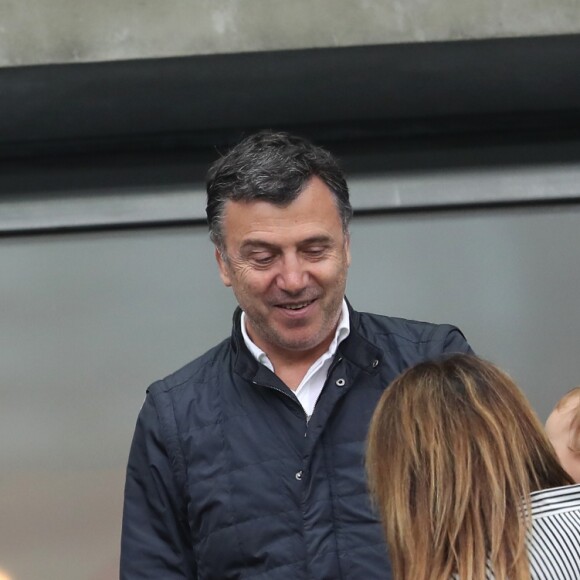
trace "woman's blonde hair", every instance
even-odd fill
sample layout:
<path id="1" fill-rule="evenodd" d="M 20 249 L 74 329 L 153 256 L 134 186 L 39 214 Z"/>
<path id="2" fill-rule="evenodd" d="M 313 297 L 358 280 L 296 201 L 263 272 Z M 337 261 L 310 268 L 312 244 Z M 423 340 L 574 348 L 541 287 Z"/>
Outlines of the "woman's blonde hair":
<path id="1" fill-rule="evenodd" d="M 374 413 L 368 437 L 367 463 L 370 491 L 380 513 L 388 543 L 395 579 L 400 580 L 446 580 L 456 573 L 464 580 L 485 580 L 488 561 L 498 579 L 528 580 L 530 576 L 526 547 L 526 536 L 529 525 L 527 504 L 532 491 L 574 483 L 569 475 L 562 469 L 538 419 L 524 396 L 510 377 L 495 366 L 474 356 L 457 354 L 439 361 L 423 362 L 403 373 L 385 391 Z"/>
<path id="2" fill-rule="evenodd" d="M 579 386 L 572 389 L 562 397 L 556 406 L 557 409 L 561 409 L 566 406 L 569 401 L 576 399 L 577 403 L 574 409 L 569 428 L 569 441 L 568 445 L 569 449 L 575 453 L 580 453 L 580 386 Z"/>

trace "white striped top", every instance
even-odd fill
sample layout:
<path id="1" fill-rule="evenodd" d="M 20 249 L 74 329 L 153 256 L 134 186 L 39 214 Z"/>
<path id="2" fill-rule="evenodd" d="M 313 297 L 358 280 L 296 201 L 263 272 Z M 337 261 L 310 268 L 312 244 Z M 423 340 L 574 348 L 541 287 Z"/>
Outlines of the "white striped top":
<path id="1" fill-rule="evenodd" d="M 572 485 L 538 491 L 531 494 L 532 526 L 528 550 L 532 580 L 580 580 L 580 484 Z"/>
<path id="2" fill-rule="evenodd" d="M 531 494 L 532 526 L 528 540 L 528 550 L 531 580 L 580 580 L 580 484 L 577 484 L 537 491 Z M 486 568 L 486 580 L 494 580 L 495 576 L 488 560 Z M 452 579 L 457 580 L 459 575 L 453 574 Z"/>

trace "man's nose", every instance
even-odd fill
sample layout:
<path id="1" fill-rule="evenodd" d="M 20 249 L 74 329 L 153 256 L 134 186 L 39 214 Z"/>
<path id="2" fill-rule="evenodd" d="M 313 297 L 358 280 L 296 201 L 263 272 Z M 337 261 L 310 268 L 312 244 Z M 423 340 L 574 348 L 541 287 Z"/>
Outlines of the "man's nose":
<path id="1" fill-rule="evenodd" d="M 297 293 L 304 289 L 307 284 L 308 274 L 302 262 L 298 256 L 294 255 L 284 257 L 280 264 L 280 271 L 277 277 L 277 283 L 279 288 L 289 293 Z"/>

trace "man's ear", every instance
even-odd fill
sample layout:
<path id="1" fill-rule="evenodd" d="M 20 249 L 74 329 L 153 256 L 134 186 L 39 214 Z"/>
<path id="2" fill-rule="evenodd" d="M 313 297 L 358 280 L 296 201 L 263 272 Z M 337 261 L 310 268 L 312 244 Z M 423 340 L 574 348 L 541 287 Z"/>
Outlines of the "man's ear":
<path id="1" fill-rule="evenodd" d="M 215 255 L 219 270 L 221 280 L 226 287 L 231 287 L 232 284 L 229 271 L 229 267 L 225 259 L 219 249 L 216 246 L 215 251 Z"/>
<path id="2" fill-rule="evenodd" d="M 345 237 L 345 247 L 346 257 L 347 267 L 349 267 L 351 263 L 350 242 L 350 233 L 347 233 Z"/>

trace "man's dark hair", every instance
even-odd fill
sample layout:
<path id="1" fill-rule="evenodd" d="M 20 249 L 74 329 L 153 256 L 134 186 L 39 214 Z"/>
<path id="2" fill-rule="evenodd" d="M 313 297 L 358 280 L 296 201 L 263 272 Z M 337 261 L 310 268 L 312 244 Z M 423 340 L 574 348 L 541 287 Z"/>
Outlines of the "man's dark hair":
<path id="1" fill-rule="evenodd" d="M 219 249 L 224 250 L 223 216 L 226 200 L 239 201 L 262 200 L 283 207 L 288 205 L 297 198 L 312 177 L 319 177 L 334 194 L 344 232 L 347 233 L 352 211 L 346 179 L 336 160 L 329 152 L 305 139 L 285 133 L 266 130 L 249 136 L 243 140 L 225 155 L 212 164 L 208 172 L 206 185 L 207 193 L 207 205 L 206 210 L 211 240 Z"/>

